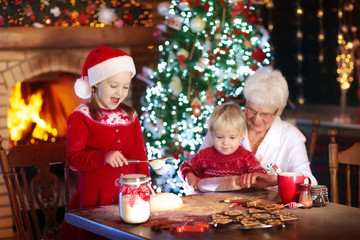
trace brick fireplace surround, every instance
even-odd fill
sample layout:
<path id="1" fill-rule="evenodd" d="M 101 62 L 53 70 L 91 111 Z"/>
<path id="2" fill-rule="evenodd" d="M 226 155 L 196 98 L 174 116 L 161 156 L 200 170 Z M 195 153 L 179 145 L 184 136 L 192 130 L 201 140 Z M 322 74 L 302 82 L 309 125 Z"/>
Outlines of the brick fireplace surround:
<path id="1" fill-rule="evenodd" d="M 95 47 L 103 45 L 119 48 L 130 53 L 136 48 L 135 52 L 139 50 L 138 46 L 145 46 L 153 43 L 152 32 L 151 28 L 136 27 L 128 28 L 92 28 L 88 27 L 72 28 L 68 28 L 46 27 L 42 29 L 17 27 L 19 28 L 0 29 L 0 133 L 3 137 L 3 147 L 9 151 L 9 133 L 7 125 L 7 115 L 11 91 L 16 83 L 25 81 L 34 77 L 51 72 L 62 72 L 75 74 L 80 76 L 83 63 L 89 51 Z M 11 213 L 8 201 L 6 188 L 1 177 L 0 180 L 0 239 L 12 239 L 12 224 Z M 136 64 L 137 72 L 141 72 L 142 64 Z M 137 63 L 136 59 L 133 55 L 135 63 Z"/>

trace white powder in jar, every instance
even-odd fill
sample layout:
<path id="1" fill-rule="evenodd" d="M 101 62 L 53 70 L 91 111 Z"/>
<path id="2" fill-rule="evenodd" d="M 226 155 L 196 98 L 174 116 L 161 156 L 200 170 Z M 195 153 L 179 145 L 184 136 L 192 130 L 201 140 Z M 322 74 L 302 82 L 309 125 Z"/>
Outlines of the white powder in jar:
<path id="1" fill-rule="evenodd" d="M 149 219 L 150 215 L 150 203 L 149 201 L 145 201 L 138 196 L 140 195 L 135 195 L 135 202 L 133 206 L 130 205 L 129 200 L 131 196 L 130 194 L 124 195 L 122 197 L 120 193 L 120 198 L 121 200 L 119 204 L 120 206 L 120 216 L 123 221 L 127 223 L 134 224 L 146 222 Z"/>

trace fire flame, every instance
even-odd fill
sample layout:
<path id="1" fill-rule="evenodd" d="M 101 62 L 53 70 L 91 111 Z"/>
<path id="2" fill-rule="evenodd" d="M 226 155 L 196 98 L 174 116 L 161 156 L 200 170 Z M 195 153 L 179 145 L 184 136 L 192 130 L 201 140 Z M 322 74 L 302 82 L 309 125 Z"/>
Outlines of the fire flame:
<path id="1" fill-rule="evenodd" d="M 50 136 L 53 136 L 49 139 L 54 142 L 57 135 L 57 129 L 51 127 L 51 124 L 47 123 L 42 119 L 40 117 L 40 112 L 42 108 L 43 101 L 42 96 L 43 92 L 40 90 L 28 97 L 28 104 L 26 104 L 22 96 L 21 89 L 21 81 L 15 85 L 12 91 L 10 99 L 10 104 L 8 114 L 8 126 L 10 133 L 10 137 L 12 141 L 16 142 L 21 139 L 23 134 L 31 123 L 35 123 L 36 125 L 32 133 L 32 138 L 48 141 Z"/>

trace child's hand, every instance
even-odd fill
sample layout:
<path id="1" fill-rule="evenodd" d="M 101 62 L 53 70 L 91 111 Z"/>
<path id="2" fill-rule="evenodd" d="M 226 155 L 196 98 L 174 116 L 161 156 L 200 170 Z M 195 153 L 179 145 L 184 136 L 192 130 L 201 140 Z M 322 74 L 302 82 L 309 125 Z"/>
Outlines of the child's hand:
<path id="1" fill-rule="evenodd" d="M 114 168 L 121 167 L 125 164 L 126 165 L 128 165 L 127 159 L 122 155 L 121 151 L 109 151 L 106 157 L 106 163 L 107 163 L 112 167 Z"/>
<path id="2" fill-rule="evenodd" d="M 249 173 L 241 175 L 240 174 L 238 181 L 237 179 L 237 184 L 241 186 L 243 188 L 249 188 L 253 185 L 257 183 L 258 173 L 254 172 L 256 173 Z"/>
<path id="3" fill-rule="evenodd" d="M 237 181 L 237 184 L 241 186 L 242 188 L 259 187 L 265 187 L 273 185 L 277 184 L 276 183 L 276 175 L 270 175 L 262 173 L 254 172 L 255 173 L 250 173 L 241 175 Z"/>
<path id="4" fill-rule="evenodd" d="M 190 172 L 188 173 L 187 173 L 185 177 L 185 181 L 187 182 L 189 186 L 191 186 L 194 191 L 198 191 L 199 190 L 198 185 L 198 181 L 199 183 L 200 178 L 195 175 L 194 173 Z"/>

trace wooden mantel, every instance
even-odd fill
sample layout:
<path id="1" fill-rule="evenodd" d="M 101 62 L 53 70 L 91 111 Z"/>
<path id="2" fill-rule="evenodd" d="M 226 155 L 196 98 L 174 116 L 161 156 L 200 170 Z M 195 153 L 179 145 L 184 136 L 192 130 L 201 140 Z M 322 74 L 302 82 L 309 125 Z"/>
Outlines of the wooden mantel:
<path id="1" fill-rule="evenodd" d="M 77 48 L 92 47 L 101 45 L 114 46 L 129 46 L 153 44 L 157 44 L 152 35 L 153 28 L 149 27 L 124 27 L 120 28 L 110 27 L 99 28 L 89 27 L 52 27 L 48 26 L 43 28 L 25 27 L 18 27 L 0 28 L 0 49 L 15 49 L 48 48 Z"/>

